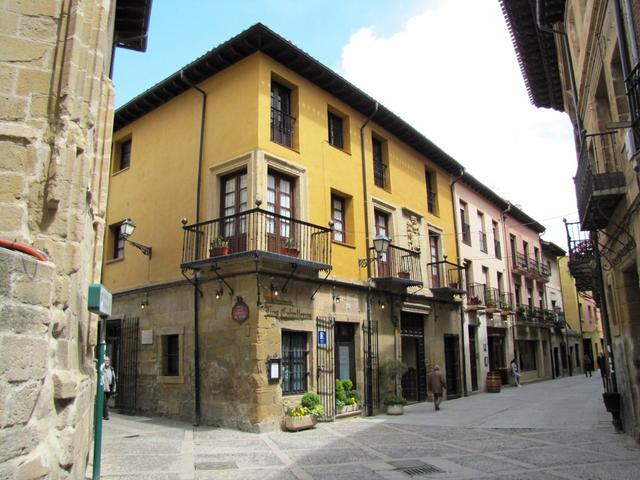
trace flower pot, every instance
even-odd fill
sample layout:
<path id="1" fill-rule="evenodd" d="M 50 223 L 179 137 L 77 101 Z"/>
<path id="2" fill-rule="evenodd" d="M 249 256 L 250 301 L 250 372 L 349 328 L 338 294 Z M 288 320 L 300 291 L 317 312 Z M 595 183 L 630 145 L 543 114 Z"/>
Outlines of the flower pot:
<path id="1" fill-rule="evenodd" d="M 300 252 L 299 249 L 292 247 L 282 247 L 282 253 L 289 256 L 294 257 L 298 257 Z"/>
<path id="2" fill-rule="evenodd" d="M 317 421 L 315 415 L 306 415 L 304 416 L 285 416 L 285 428 L 289 431 L 297 431 L 312 428 L 316 425 Z"/>
<path id="3" fill-rule="evenodd" d="M 402 271 L 397 273 L 398 277 L 404 279 L 409 279 L 410 277 L 410 276 L 409 272 L 406 272 Z"/>
<path id="4" fill-rule="evenodd" d="M 227 245 L 222 247 L 214 247 L 210 248 L 210 256 L 212 257 L 228 255 L 230 251 L 230 249 Z"/>
<path id="5" fill-rule="evenodd" d="M 391 405 L 387 405 L 387 414 L 390 415 L 402 415 L 403 413 L 404 406 L 400 404 L 389 404 Z"/>

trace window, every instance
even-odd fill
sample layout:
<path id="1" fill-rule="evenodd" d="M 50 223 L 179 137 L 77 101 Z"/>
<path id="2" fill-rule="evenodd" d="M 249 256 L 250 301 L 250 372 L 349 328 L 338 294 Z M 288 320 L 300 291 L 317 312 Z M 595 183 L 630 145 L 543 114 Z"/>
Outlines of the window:
<path id="1" fill-rule="evenodd" d="M 437 192 L 437 185 L 436 176 L 435 172 L 430 170 L 426 170 L 426 177 L 427 199 L 428 212 L 435 215 L 438 215 Z"/>
<path id="2" fill-rule="evenodd" d="M 379 210 L 374 210 L 375 232 L 376 236 L 385 236 L 390 238 L 389 227 L 389 215 Z M 386 277 L 390 275 L 389 266 L 387 259 L 387 253 L 382 253 L 377 256 L 377 275 L 380 277 Z"/>
<path id="3" fill-rule="evenodd" d="M 284 395 L 299 394 L 307 391 L 307 376 L 308 378 L 307 363 L 308 350 L 307 343 L 307 333 L 303 332 L 282 331 L 282 364 L 283 370 L 282 391 Z"/>
<path id="4" fill-rule="evenodd" d="M 384 142 L 376 137 L 372 137 L 372 143 L 374 178 L 374 184 L 379 187 L 384 188 L 388 188 L 387 173 L 387 165 L 385 161 Z"/>
<path id="5" fill-rule="evenodd" d="M 331 195 L 333 230 L 333 240 L 344 243 L 346 241 L 345 224 L 345 200 L 337 195 Z"/>
<path id="6" fill-rule="evenodd" d="M 221 179 L 221 216 L 225 218 L 222 225 L 220 234 L 229 242 L 229 246 L 232 252 L 238 252 L 245 251 L 247 246 L 246 232 L 247 233 L 246 217 L 237 215 L 247 210 L 247 201 L 248 197 L 247 184 L 247 172 L 243 170 L 226 176 Z"/>
<path id="7" fill-rule="evenodd" d="M 460 200 L 460 221 L 462 238 L 462 242 L 471 247 L 471 241 L 470 226 L 468 222 L 467 204 Z"/>
<path id="8" fill-rule="evenodd" d="M 502 259 L 501 249 L 501 245 L 500 241 L 498 225 L 496 221 L 492 221 L 492 232 L 494 240 L 495 257 L 498 259 Z"/>
<path id="9" fill-rule="evenodd" d="M 179 376 L 180 372 L 179 365 L 180 365 L 179 348 L 179 334 L 162 335 L 162 349 L 163 353 L 162 358 L 162 376 Z"/>
<path id="10" fill-rule="evenodd" d="M 344 149 L 344 131 L 343 118 L 331 112 L 328 112 L 328 139 L 329 143 L 335 147 L 340 149 Z"/>
<path id="11" fill-rule="evenodd" d="M 518 340 L 517 343 L 518 354 L 520 362 L 520 367 L 521 371 L 533 371 L 537 370 L 536 361 L 536 346 L 537 342 L 534 341 Z"/>
<path id="12" fill-rule="evenodd" d="M 440 265 L 436 263 L 440 261 L 440 237 L 437 233 L 433 232 L 429 232 L 429 240 L 431 263 L 432 263 L 431 267 L 432 287 L 438 288 L 442 286 L 442 280 L 440 276 Z"/>
<path id="13" fill-rule="evenodd" d="M 512 234 L 510 234 L 510 247 L 511 251 L 512 263 L 515 267 L 516 263 L 517 265 L 516 260 L 517 247 L 516 244 L 516 237 Z"/>
<path id="14" fill-rule="evenodd" d="M 121 223 L 117 223 L 109 227 L 109 242 L 111 246 L 111 255 L 109 259 L 113 260 L 118 259 L 123 259 L 124 257 L 125 239 L 120 235 L 121 229 Z"/>
<path id="15" fill-rule="evenodd" d="M 279 251 L 283 245 L 285 240 L 289 239 L 298 240 L 294 237 L 295 233 L 291 227 L 291 218 L 295 218 L 295 207 L 294 188 L 295 180 L 288 176 L 274 171 L 270 171 L 267 180 L 267 210 L 280 216 L 267 216 L 267 232 L 269 251 Z"/>
<path id="16" fill-rule="evenodd" d="M 132 139 L 128 139 L 115 144 L 116 146 L 114 153 L 114 171 L 118 171 L 130 168 L 131 159 L 132 143 Z"/>
<path id="17" fill-rule="evenodd" d="M 477 217 L 479 225 L 479 242 L 480 250 L 485 253 L 489 252 L 488 251 L 487 240 L 485 229 L 484 214 L 480 212 L 477 212 Z"/>
<path id="18" fill-rule="evenodd" d="M 290 148 L 293 147 L 293 136 L 295 119 L 292 114 L 291 90 L 276 82 L 272 81 L 271 88 L 271 140 L 275 142 Z"/>
<path id="19" fill-rule="evenodd" d="M 524 241 L 523 242 L 523 253 L 524 257 L 525 267 L 528 268 L 529 264 L 529 246 L 528 242 Z"/>

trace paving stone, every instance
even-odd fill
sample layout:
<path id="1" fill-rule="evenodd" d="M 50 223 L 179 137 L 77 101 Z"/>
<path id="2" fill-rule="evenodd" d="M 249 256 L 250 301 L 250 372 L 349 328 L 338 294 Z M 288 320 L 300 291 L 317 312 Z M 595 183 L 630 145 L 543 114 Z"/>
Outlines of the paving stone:
<path id="1" fill-rule="evenodd" d="M 127 473 L 120 475 L 105 475 L 101 474 L 100 479 L 103 480 L 170 480 L 180 480 L 181 476 L 177 473 L 148 472 L 143 474 L 136 474 L 132 475 Z M 105 469 L 101 469 L 102 472 Z"/>
<path id="2" fill-rule="evenodd" d="M 552 471 L 544 470 L 546 471 L 532 471 L 520 472 L 496 476 L 491 478 L 498 480 L 550 480 L 561 479 L 566 480 L 567 477 L 563 476 L 554 475 Z"/>
<path id="3" fill-rule="evenodd" d="M 334 447 L 338 444 L 346 442 L 342 437 L 331 435 L 333 436 L 320 436 L 319 438 L 307 437 L 302 440 L 296 436 L 283 436 L 269 437 L 278 447 L 284 450 L 293 450 L 315 448 L 329 448 Z"/>
<path id="4" fill-rule="evenodd" d="M 567 447 L 563 448 L 551 447 L 544 447 L 518 451 L 513 451 L 509 453 L 510 459 L 540 467 L 547 467 L 589 463 L 596 463 L 606 461 L 615 460 L 615 457 L 594 452 L 587 452 Z"/>
<path id="5" fill-rule="evenodd" d="M 465 455 L 467 456 L 449 457 L 446 459 L 459 465 L 485 473 L 498 473 L 523 468 L 518 465 L 507 461 L 509 456 L 505 454 L 505 458 L 499 460 L 492 457 L 480 455 Z"/>
<path id="6" fill-rule="evenodd" d="M 337 466 L 333 465 L 317 467 L 304 467 L 303 470 L 311 476 L 315 480 L 330 480 L 334 479 L 338 480 L 383 480 L 385 478 L 366 466 L 357 464 L 352 464 L 348 465 L 341 465 Z"/>
<path id="7" fill-rule="evenodd" d="M 235 462 L 238 468 L 255 467 L 280 466 L 284 463 L 272 452 L 244 452 L 240 454 L 227 453 L 198 455 L 194 455 L 196 465 L 198 462 Z"/>
<path id="8" fill-rule="evenodd" d="M 168 473 L 179 472 L 181 459 L 179 455 L 141 455 L 132 453 L 128 455 L 105 455 L 102 459 L 101 470 L 111 475 L 121 474 L 134 475 L 142 475 L 146 472 L 159 472 Z"/>
<path id="9" fill-rule="evenodd" d="M 608 454 L 616 458 L 627 460 L 635 460 L 640 458 L 640 446 L 634 443 L 624 444 L 609 442 L 605 443 L 591 443 L 580 445 L 574 445 L 573 447 L 589 452 L 598 452 L 604 454 Z"/>
<path id="10" fill-rule="evenodd" d="M 583 480 L 638 480 L 640 477 L 640 461 L 634 462 L 614 463 L 595 465 L 581 466 L 577 466 L 569 468 L 562 468 L 556 469 L 558 472 L 567 473 Z"/>
<path id="11" fill-rule="evenodd" d="M 538 441 L 522 438 L 501 436 L 489 439 L 484 438 L 480 440 L 448 440 L 447 443 L 451 445 L 455 445 L 463 448 L 485 453 L 490 452 L 499 452 L 511 450 L 517 450 L 536 447 L 546 446 Z"/>
<path id="12" fill-rule="evenodd" d="M 372 446 L 373 449 L 389 457 L 396 459 L 407 458 L 405 459 L 439 456 L 461 455 L 469 452 L 438 442 L 433 442 L 416 445 L 382 445 Z"/>
<path id="13" fill-rule="evenodd" d="M 477 439 L 492 438 L 493 436 L 489 431 L 482 430 L 471 428 L 449 427 L 437 426 L 409 425 L 395 425 L 393 426 L 435 440 L 468 439 Z"/>
<path id="14" fill-rule="evenodd" d="M 298 480 L 298 477 L 293 474 L 289 469 L 283 468 L 263 468 L 259 469 L 245 469 L 241 470 L 209 471 L 197 470 L 195 473 L 195 480 Z"/>
<path id="15" fill-rule="evenodd" d="M 286 454 L 296 463 L 302 465 L 326 465 L 372 461 L 379 460 L 379 457 L 373 455 L 361 449 L 353 447 L 346 447 L 343 448 L 307 450 L 287 451 Z"/>
<path id="16" fill-rule="evenodd" d="M 114 442 L 103 442 L 103 452 L 115 455 L 126 455 L 134 452 L 139 455 L 166 454 L 181 454 L 181 442 L 177 442 L 172 440 L 165 440 L 159 441 L 155 439 L 151 440 L 143 437 L 137 437 L 135 438 L 121 438 Z"/>
<path id="17" fill-rule="evenodd" d="M 579 431 L 555 430 L 557 431 L 532 432 L 526 435 L 527 438 L 540 440 L 557 444 L 566 445 L 586 443 L 610 440 L 617 440 L 620 436 L 620 434 L 605 432 L 600 432 L 592 430 Z"/>

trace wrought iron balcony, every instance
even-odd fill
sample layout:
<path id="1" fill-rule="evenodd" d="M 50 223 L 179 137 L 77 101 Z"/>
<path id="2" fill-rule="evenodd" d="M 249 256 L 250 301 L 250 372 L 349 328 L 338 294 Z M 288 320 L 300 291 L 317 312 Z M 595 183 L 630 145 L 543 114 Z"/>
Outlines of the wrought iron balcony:
<path id="1" fill-rule="evenodd" d="M 486 313 L 492 313 L 497 311 L 501 308 L 500 302 L 501 292 L 496 288 L 485 288 L 485 309 Z"/>
<path id="2" fill-rule="evenodd" d="M 467 310 L 484 310 L 485 306 L 485 301 L 486 285 L 478 283 L 472 283 L 467 286 L 466 307 Z"/>
<path id="3" fill-rule="evenodd" d="M 445 256 L 445 260 L 428 263 L 427 265 L 429 284 L 428 286 L 434 294 L 442 297 L 451 298 L 455 295 L 464 295 L 466 291 L 464 284 L 464 268 L 460 265 L 447 261 Z"/>
<path id="4" fill-rule="evenodd" d="M 634 68 L 626 80 L 626 88 L 629 101 L 632 125 L 632 129 L 636 146 L 640 144 L 640 62 Z"/>
<path id="5" fill-rule="evenodd" d="M 409 286 L 422 286 L 423 282 L 421 273 L 420 262 L 420 255 L 418 252 L 393 245 L 389 245 L 387 252 L 379 255 L 372 263 L 373 268 L 372 277 L 375 281 L 377 285 L 384 285 L 388 286 L 392 285 Z M 375 251 L 372 247 L 372 259 L 375 255 Z"/>
<path id="6" fill-rule="evenodd" d="M 500 309 L 502 314 L 510 314 L 514 312 L 514 304 L 515 306 L 513 294 L 509 292 L 502 292 L 499 294 L 500 304 Z"/>
<path id="7" fill-rule="evenodd" d="M 532 258 L 528 257 L 522 253 L 516 252 L 513 258 L 514 262 L 512 266 L 513 273 L 522 274 L 532 279 L 539 280 L 549 281 L 551 273 L 549 267 L 545 264 Z"/>
<path id="8" fill-rule="evenodd" d="M 576 222 L 569 223 L 565 222 L 565 226 L 569 242 L 569 269 L 571 274 L 575 280 L 576 288 L 579 292 L 596 290 L 595 285 L 595 279 L 596 261 L 594 245 L 589 232 L 583 231 L 581 229 L 580 223 Z"/>
<path id="9" fill-rule="evenodd" d="M 536 317 L 534 308 L 527 305 L 521 304 L 517 306 L 516 313 L 516 323 L 522 323 L 531 324 L 536 322 Z"/>
<path id="10" fill-rule="evenodd" d="M 182 227 L 184 231 L 183 250 L 181 268 L 200 269 L 208 266 L 248 259 L 252 261 L 257 257 L 270 259 L 276 262 L 292 264 L 317 270 L 327 270 L 331 268 L 331 252 L 330 229 L 280 215 L 257 208 L 237 214 Z"/>
<path id="11" fill-rule="evenodd" d="M 597 150 L 602 162 L 596 162 L 586 150 L 580 157 L 576 175 L 574 179 L 577 199 L 580 222 L 583 230 L 594 230 L 606 228 L 615 209 L 626 192 L 626 181 L 623 173 L 618 166 L 617 155 L 615 148 L 615 138 L 612 134 L 607 136 L 594 137 L 594 146 L 599 147 Z"/>

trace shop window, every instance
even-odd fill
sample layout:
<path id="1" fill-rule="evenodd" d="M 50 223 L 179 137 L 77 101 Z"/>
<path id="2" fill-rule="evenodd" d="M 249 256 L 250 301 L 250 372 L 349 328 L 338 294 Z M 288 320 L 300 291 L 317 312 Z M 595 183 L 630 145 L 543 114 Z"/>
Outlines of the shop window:
<path id="1" fill-rule="evenodd" d="M 517 342 L 518 350 L 518 354 L 520 362 L 520 367 L 521 371 L 537 371 L 536 360 L 536 343 L 538 342 L 533 341 L 519 340 Z"/>
<path id="2" fill-rule="evenodd" d="M 308 369 L 308 341 L 306 332 L 302 332 L 282 331 L 282 394 L 287 395 L 300 394 L 307 391 Z"/>

